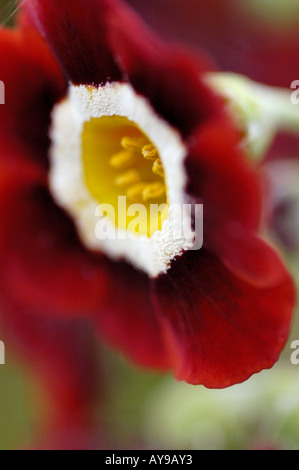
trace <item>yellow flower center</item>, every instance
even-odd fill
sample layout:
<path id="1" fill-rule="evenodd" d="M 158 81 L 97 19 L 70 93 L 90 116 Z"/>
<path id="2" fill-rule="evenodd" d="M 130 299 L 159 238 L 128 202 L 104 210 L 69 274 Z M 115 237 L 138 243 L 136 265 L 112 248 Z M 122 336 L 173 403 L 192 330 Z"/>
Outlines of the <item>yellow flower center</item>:
<path id="1" fill-rule="evenodd" d="M 84 246 L 93 252 L 103 253 L 113 260 L 124 260 L 153 278 L 167 272 L 175 258 L 192 247 L 194 237 L 190 230 L 192 220 L 188 211 L 180 210 L 189 199 L 185 192 L 187 177 L 184 164 L 188 150 L 179 132 L 157 114 L 146 98 L 136 93 L 130 85 L 125 83 L 109 83 L 98 87 L 70 85 L 67 96 L 53 110 L 50 132 L 51 144 L 49 155 L 50 161 L 49 186 L 54 200 L 73 220 L 79 236 Z"/>
<path id="2" fill-rule="evenodd" d="M 134 232 L 140 235 L 151 237 L 155 232 L 162 229 L 162 224 L 168 217 L 168 209 L 167 192 L 165 183 L 163 166 L 157 148 L 139 128 L 136 124 L 125 117 L 115 116 L 92 118 L 84 124 L 82 136 L 82 155 L 85 183 L 90 193 L 101 204 L 108 204 L 113 207 L 115 216 L 113 221 L 118 228 L 131 231 L 132 224 L 138 211 L 138 223 L 134 225 Z M 119 205 L 119 196 L 126 196 L 126 210 L 123 212 L 124 207 Z M 143 211 L 138 210 L 136 204 L 142 205 Z"/>

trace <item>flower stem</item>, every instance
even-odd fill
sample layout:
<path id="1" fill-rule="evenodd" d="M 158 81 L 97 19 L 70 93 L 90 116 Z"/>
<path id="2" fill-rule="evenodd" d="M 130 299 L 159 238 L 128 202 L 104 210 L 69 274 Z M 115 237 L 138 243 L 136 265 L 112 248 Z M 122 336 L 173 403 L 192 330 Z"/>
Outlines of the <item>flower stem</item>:
<path id="1" fill-rule="evenodd" d="M 228 109 L 237 125 L 245 132 L 246 137 L 243 143 L 251 157 L 261 159 L 272 143 L 276 134 L 280 131 L 299 135 L 299 105 L 294 104 L 291 99 L 293 90 L 272 87 L 255 82 L 241 75 L 230 73 L 214 73 L 207 76 L 208 84 L 217 92 L 224 96 L 228 106 Z"/>
<path id="2" fill-rule="evenodd" d="M 294 133 L 299 135 L 299 106 L 291 102 L 291 92 L 287 90 L 280 88 L 268 87 L 264 85 L 256 84 L 254 86 L 254 92 L 256 95 L 256 99 L 260 102 L 263 109 L 269 120 L 279 130 Z"/>

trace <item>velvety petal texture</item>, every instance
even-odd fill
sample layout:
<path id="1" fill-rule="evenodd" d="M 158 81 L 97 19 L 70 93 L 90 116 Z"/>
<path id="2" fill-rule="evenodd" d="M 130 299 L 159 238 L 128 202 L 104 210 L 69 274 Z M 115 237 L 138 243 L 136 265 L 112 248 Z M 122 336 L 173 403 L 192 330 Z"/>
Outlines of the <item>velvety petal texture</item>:
<path id="1" fill-rule="evenodd" d="M 42 182 L 32 171 L 26 179 L 25 166 L 14 166 L 6 173 L 2 186 L 0 181 L 0 190 L 3 189 L 4 196 L 0 204 L 0 217 L 7 222 L 0 227 L 0 260 L 5 269 L 0 271 L 1 288 L 0 301 L 5 304 L 7 298 L 12 298 L 24 309 L 35 312 L 35 315 L 45 318 L 93 318 L 103 340 L 117 347 L 143 367 L 150 367 L 163 370 L 170 367 L 163 343 L 160 328 L 150 299 L 151 283 L 148 277 L 124 263 L 115 263 L 99 255 L 92 254 L 84 248 L 79 240 L 72 221 L 54 204 Z M 19 181 L 15 178 L 16 174 L 22 175 Z"/>
<path id="2" fill-rule="evenodd" d="M 140 365 L 158 370 L 169 370 L 172 365 L 160 326 L 159 317 L 152 302 L 153 283 L 148 277 L 125 263 L 115 263 L 107 262 L 106 267 L 107 278 L 110 279 L 104 301 L 98 305 L 96 313 L 96 320 L 100 336 Z"/>
<path id="3" fill-rule="evenodd" d="M 147 97 L 156 111 L 167 121 L 179 130 L 184 136 L 188 136 L 199 124 L 212 116 L 222 113 L 223 109 L 220 98 L 215 96 L 202 79 L 202 74 L 213 69 L 214 65 L 202 54 L 193 54 L 180 46 L 166 43 L 159 40 L 139 18 L 129 11 L 119 9 L 114 15 L 109 17 L 109 32 L 110 42 L 124 72 L 124 76 L 128 78 L 133 87 L 142 95 Z"/>
<path id="4" fill-rule="evenodd" d="M 0 76 L 5 85 L 5 105 L 0 105 L 0 138 L 5 140 L 6 145 L 23 145 L 23 152 L 42 165 L 47 168 L 49 139 L 48 130 L 50 122 L 50 114 L 54 105 L 63 95 L 65 91 L 65 83 L 60 69 L 48 47 L 37 32 L 26 27 L 21 29 L 10 30 L 0 29 Z"/>
<path id="5" fill-rule="evenodd" d="M 186 162 L 186 167 L 189 178 L 187 192 L 197 200 L 203 201 L 205 208 L 205 224 L 209 230 L 208 243 L 211 236 L 216 236 L 216 231 L 221 238 L 221 233 L 226 232 L 226 225 L 234 223 L 251 230 L 257 230 L 260 224 L 261 212 L 261 183 L 258 170 L 245 156 L 240 148 L 240 136 L 227 117 L 219 119 L 216 115 L 215 119 L 208 120 L 196 129 L 189 141 L 189 152 Z"/>
<path id="6" fill-rule="evenodd" d="M 121 73 L 115 59 L 108 46 L 107 39 L 107 16 L 113 14 L 117 7 L 117 3 L 110 0 L 75 0 L 63 0 L 59 3 L 55 0 L 31 0 L 23 5 L 23 13 L 31 19 L 36 25 L 57 57 L 66 77 L 74 83 L 78 84 L 82 83 L 97 84 L 104 83 L 108 80 L 115 81 L 121 80 Z"/>
<path id="7" fill-rule="evenodd" d="M 34 325 L 24 319 L 30 347 L 30 336 L 42 335 L 32 341 L 32 348 L 40 347 L 48 319 L 54 317 L 58 329 L 62 319 L 77 321 L 88 318 L 94 322 L 102 338 L 142 366 L 163 370 L 172 369 L 178 379 L 217 388 L 225 387 L 244 380 L 261 369 L 271 367 L 278 358 L 288 335 L 294 302 L 293 284 L 277 253 L 259 238 L 262 210 L 262 188 L 259 173 L 247 160 L 240 147 L 241 138 L 227 116 L 221 99 L 206 86 L 204 73 L 214 68 L 210 61 L 180 46 L 165 43 L 158 39 L 132 11 L 121 2 L 110 0 L 27 0 L 22 8 L 21 31 L 2 33 L 8 48 L 0 47 L 0 58 L 5 59 L 8 87 L 7 104 L 3 113 L 9 117 L 6 127 L 7 140 L 0 154 L 4 172 L 0 177 L 0 218 L 5 221 L 0 228 L 0 300 L 11 316 L 11 326 L 22 329 L 22 314 L 40 317 Z M 195 202 L 204 204 L 204 246 L 202 250 L 185 252 L 174 260 L 168 272 L 155 280 L 124 262 L 113 262 L 103 254 L 93 252 L 84 247 L 76 232 L 74 222 L 54 202 L 49 193 L 46 173 L 41 170 L 40 162 L 45 162 L 49 143 L 47 138 L 52 106 L 66 93 L 63 76 L 75 84 L 100 84 L 112 81 L 129 82 L 136 92 L 148 99 L 155 111 L 180 132 L 188 151 L 185 166 L 188 182 L 186 190 Z M 18 91 L 23 82 L 16 73 L 23 69 L 28 86 L 24 96 Z M 35 104 L 29 112 L 28 129 L 25 133 L 22 124 L 29 101 Z M 56 57 L 57 63 L 41 37 L 35 42 L 37 28 Z M 23 41 L 15 40 L 26 31 L 27 51 Z M 20 172 L 14 181 L 12 177 L 15 164 Z M 6 50 L 15 51 L 14 61 L 10 60 Z M 46 107 L 41 93 L 48 90 Z"/>
<path id="8" fill-rule="evenodd" d="M 59 4 L 53 0 L 33 0 L 27 7 L 27 13 L 35 22 L 38 29 L 46 38 L 63 67 L 68 67 L 67 76 L 74 83 L 93 84 L 97 85 L 109 81 L 129 80 L 137 92 L 148 98 L 156 111 L 184 134 L 188 134 L 204 119 L 223 110 L 218 100 L 199 77 L 202 73 L 213 69 L 212 61 L 186 50 L 181 46 L 167 44 L 161 41 L 134 12 L 120 3 L 109 0 L 90 0 L 87 9 L 85 1 L 80 0 L 73 6 L 69 0 L 62 0 Z M 73 13 L 70 20 L 66 12 L 71 9 Z M 73 41 L 74 35 L 78 41 Z"/>
<path id="9" fill-rule="evenodd" d="M 257 287 L 254 282 L 245 281 L 226 268 L 221 262 L 208 252 L 202 250 L 198 252 L 190 252 L 176 261 L 168 275 L 160 278 L 156 283 L 156 306 L 160 314 L 168 346 L 172 354 L 173 365 L 177 378 L 193 384 L 202 384 L 211 388 L 223 388 L 248 379 L 254 373 L 273 366 L 286 342 L 288 335 L 292 309 L 294 302 L 294 292 L 289 274 L 288 274 L 282 264 L 276 266 L 277 281 L 267 286 Z M 263 265 L 263 255 L 261 251 L 255 263 Z M 269 248 L 265 247 L 265 255 L 267 258 Z"/>
<path id="10" fill-rule="evenodd" d="M 73 225 L 63 212 L 55 206 L 45 188 L 39 185 L 33 185 L 29 188 L 20 185 L 11 197 L 1 201 L 0 211 L 2 220 L 8 221 L 0 230 L 1 249 L 0 253 L 1 263 L 6 269 L 0 271 L 2 287 L 2 292 L 8 293 L 25 306 L 40 312 L 44 315 L 56 316 L 81 317 L 89 313 L 95 304 L 101 303 L 105 290 L 106 281 L 102 269 L 98 268 L 97 259 L 84 249 L 78 239 Z"/>

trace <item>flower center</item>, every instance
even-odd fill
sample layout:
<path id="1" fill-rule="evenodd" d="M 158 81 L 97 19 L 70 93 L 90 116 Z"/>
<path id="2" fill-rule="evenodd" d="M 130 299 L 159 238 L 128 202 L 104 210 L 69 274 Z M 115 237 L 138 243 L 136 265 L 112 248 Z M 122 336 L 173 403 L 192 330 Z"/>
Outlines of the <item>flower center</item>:
<path id="1" fill-rule="evenodd" d="M 99 118 L 93 118 L 84 124 L 82 136 L 82 156 L 85 181 L 91 195 L 101 204 L 110 204 L 114 210 L 107 213 L 107 217 L 113 213 L 113 222 L 119 229 L 130 230 L 134 225 L 135 231 L 138 235 L 151 237 L 157 230 L 161 230 L 163 223 L 168 217 L 168 210 L 166 189 L 163 166 L 157 149 L 147 136 L 141 131 L 135 123 L 122 116 L 108 116 Z M 135 214 L 131 216 L 129 208 L 133 204 L 140 204 L 142 209 L 139 213 L 137 226 L 133 224 Z M 157 217 L 153 217 L 152 204 L 161 204 L 162 210 L 157 213 Z M 125 196 L 125 211 L 123 204 L 119 205 L 119 196 Z"/>
<path id="2" fill-rule="evenodd" d="M 173 259 L 194 245 L 194 235 L 190 234 L 191 214 L 178 211 L 188 200 L 185 190 L 187 179 L 184 162 L 187 155 L 187 149 L 178 131 L 159 116 L 144 97 L 138 95 L 130 85 L 123 83 L 112 83 L 99 87 L 70 85 L 68 95 L 54 109 L 52 114 L 49 186 L 54 199 L 72 218 L 81 240 L 87 249 L 105 254 L 114 260 L 125 260 L 152 277 L 167 272 Z"/>

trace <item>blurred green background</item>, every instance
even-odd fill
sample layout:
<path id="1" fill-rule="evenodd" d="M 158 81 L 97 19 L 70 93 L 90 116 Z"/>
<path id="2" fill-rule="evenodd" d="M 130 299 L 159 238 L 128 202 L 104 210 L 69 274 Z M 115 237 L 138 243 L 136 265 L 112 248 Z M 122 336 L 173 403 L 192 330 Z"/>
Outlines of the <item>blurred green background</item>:
<path id="1" fill-rule="evenodd" d="M 103 357 L 106 385 L 106 397 L 103 405 L 102 426 L 112 448 L 119 449 L 144 447 L 154 449 L 253 449 L 268 448 L 299 449 L 299 366 L 292 365 L 290 361 L 291 350 L 290 345 L 293 340 L 299 339 L 299 322 L 296 314 L 290 339 L 280 359 L 273 369 L 252 377 L 247 383 L 224 390 L 207 390 L 202 387 L 194 387 L 175 382 L 172 378 L 144 372 L 128 363 L 125 359 L 107 349 L 103 350 Z M 36 426 L 44 412 L 42 400 L 34 376 L 11 351 L 6 351 L 6 365 L 0 366 L 0 450 L 29 447 L 37 439 Z M 271 10 L 269 0 L 253 0 L 248 3 L 250 13 L 271 22 L 277 27 L 277 23 L 286 27 L 299 18 L 298 0 L 271 0 Z M 16 1 L 0 0 L 0 24 L 12 25 Z M 289 265 L 299 285 L 299 253 L 287 253 Z"/>
<path id="2" fill-rule="evenodd" d="M 0 3 L 0 23 L 3 25 L 13 25 L 14 15 L 17 10 L 17 1 L 15 0 L 1 0 Z"/>

